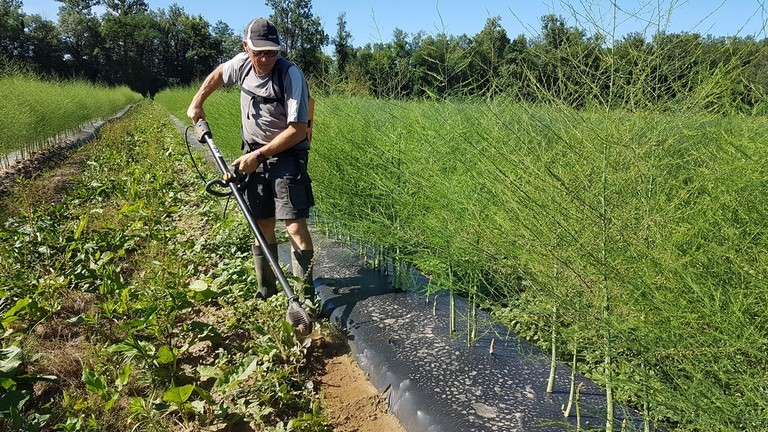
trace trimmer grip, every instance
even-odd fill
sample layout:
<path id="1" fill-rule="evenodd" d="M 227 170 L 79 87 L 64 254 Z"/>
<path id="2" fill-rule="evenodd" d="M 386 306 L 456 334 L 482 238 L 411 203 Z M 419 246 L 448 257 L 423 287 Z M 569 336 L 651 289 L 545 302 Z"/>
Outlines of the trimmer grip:
<path id="1" fill-rule="evenodd" d="M 210 129 L 206 120 L 202 119 L 199 119 L 195 126 L 195 133 L 196 137 L 200 143 L 205 144 L 206 142 L 206 138 L 212 138 L 212 134 Z"/>

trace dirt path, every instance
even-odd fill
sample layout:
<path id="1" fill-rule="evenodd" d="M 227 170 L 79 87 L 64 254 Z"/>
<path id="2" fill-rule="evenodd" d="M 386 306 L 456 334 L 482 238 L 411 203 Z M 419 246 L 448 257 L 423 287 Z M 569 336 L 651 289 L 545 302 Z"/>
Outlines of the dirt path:
<path id="1" fill-rule="evenodd" d="M 314 342 L 311 360 L 317 369 L 314 375 L 314 382 L 318 386 L 321 397 L 328 410 L 329 419 L 337 432 L 405 432 L 395 416 L 387 410 L 386 395 L 378 392 L 355 362 L 346 341 L 337 336 L 326 336 Z"/>

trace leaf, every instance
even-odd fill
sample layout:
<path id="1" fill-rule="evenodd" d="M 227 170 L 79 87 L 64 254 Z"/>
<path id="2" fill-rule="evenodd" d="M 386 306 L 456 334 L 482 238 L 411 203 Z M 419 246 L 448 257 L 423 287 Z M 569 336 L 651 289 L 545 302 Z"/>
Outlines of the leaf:
<path id="1" fill-rule="evenodd" d="M 29 297 L 18 299 L 14 306 L 4 313 L 3 317 L 11 317 L 16 316 L 18 312 L 23 310 L 27 307 L 30 301 Z"/>
<path id="2" fill-rule="evenodd" d="M 197 366 L 197 371 L 201 379 L 205 379 L 211 377 L 216 378 L 220 377 L 223 373 L 221 369 L 216 367 L 203 365 Z"/>
<path id="3" fill-rule="evenodd" d="M 85 322 L 85 318 L 84 314 L 80 314 L 76 316 L 68 319 L 66 321 L 70 323 L 80 324 Z"/>
<path id="4" fill-rule="evenodd" d="M 119 373 L 117 378 L 115 382 L 116 385 L 121 388 L 127 384 L 132 370 L 129 365 L 125 365 Z"/>
<path id="5" fill-rule="evenodd" d="M 85 367 L 83 371 L 82 379 L 86 385 L 86 389 L 91 392 L 95 393 L 102 396 L 106 395 L 107 386 L 106 381 L 104 377 L 99 375 L 92 369 Z"/>
<path id="6" fill-rule="evenodd" d="M 196 280 L 190 284 L 189 288 L 194 291 L 199 292 L 200 292 L 204 291 L 208 289 L 208 284 L 205 282 L 201 280 Z"/>
<path id="7" fill-rule="evenodd" d="M 218 388 L 231 387 L 247 379 L 253 372 L 259 368 L 260 365 L 259 356 L 249 356 L 239 362 L 231 368 L 224 372 L 217 380 L 214 384 L 214 388 Z"/>
<path id="8" fill-rule="evenodd" d="M 217 328 L 207 323 L 196 321 L 194 321 L 188 324 L 188 330 L 196 335 L 195 339 L 199 341 L 210 341 L 215 343 L 220 342 L 223 338 L 221 334 Z"/>
<path id="9" fill-rule="evenodd" d="M 12 346 L 4 349 L 0 349 L 0 378 L 12 378 L 16 373 L 17 368 L 22 364 L 22 352 L 20 347 Z"/>
<path id="10" fill-rule="evenodd" d="M 0 378 L 0 387 L 8 391 L 13 391 L 17 388 L 17 384 L 13 379 L 7 378 Z"/>
<path id="11" fill-rule="evenodd" d="M 20 390 L 17 390 L 6 393 L 0 394 L 0 418 L 4 417 L 14 411 L 21 411 L 24 405 L 31 397 L 31 391 L 28 389 L 24 389 Z"/>
<path id="12" fill-rule="evenodd" d="M 80 238 L 87 224 L 88 220 L 88 219 L 87 215 L 81 217 L 79 224 L 74 233 L 74 239 L 76 240 Z"/>
<path id="13" fill-rule="evenodd" d="M 105 404 L 104 409 L 108 411 L 109 410 L 110 410 L 119 397 L 119 392 L 115 391 L 113 391 L 109 399 Z"/>
<path id="14" fill-rule="evenodd" d="M 205 414 L 207 406 L 204 400 L 197 400 L 195 401 L 194 401 L 190 404 L 192 408 L 196 413 L 201 414 Z"/>
<path id="15" fill-rule="evenodd" d="M 156 357 L 159 364 L 169 364 L 175 361 L 176 356 L 170 347 L 166 346 L 161 346 L 158 350 Z"/>
<path id="16" fill-rule="evenodd" d="M 53 375 L 40 376 L 30 375 L 19 375 L 13 378 L 16 383 L 21 384 L 26 383 L 30 383 L 42 381 L 54 382 L 58 381 L 58 377 Z"/>
<path id="17" fill-rule="evenodd" d="M 187 401 L 190 396 L 194 390 L 195 386 L 193 385 L 187 385 L 180 387 L 173 387 L 166 392 L 163 397 L 163 400 L 172 404 L 180 405 Z"/>
<path id="18" fill-rule="evenodd" d="M 219 292 L 211 289 L 207 283 L 201 280 L 196 280 L 189 286 L 190 290 L 194 292 L 193 298 L 197 301 L 201 301 L 204 302 L 210 300 L 220 294 Z"/>

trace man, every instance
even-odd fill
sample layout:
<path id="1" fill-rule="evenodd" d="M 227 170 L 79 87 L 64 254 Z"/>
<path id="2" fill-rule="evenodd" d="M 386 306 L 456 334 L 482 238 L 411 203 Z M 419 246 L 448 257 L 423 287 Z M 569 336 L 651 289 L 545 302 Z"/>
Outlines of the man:
<path id="1" fill-rule="evenodd" d="M 277 29 L 273 23 L 263 18 L 258 18 L 251 21 L 246 28 L 243 43 L 244 52 L 217 67 L 205 80 L 191 102 L 187 114 L 193 123 L 205 118 L 203 104 L 209 95 L 221 87 L 239 84 L 241 91 L 240 96 L 243 148 L 245 154 L 234 161 L 231 165 L 252 177 L 244 195 L 253 216 L 268 242 L 271 251 L 277 258 L 277 244 L 275 235 L 276 219 L 283 220 L 292 245 L 292 273 L 303 281 L 305 298 L 314 299 L 311 269 L 314 254 L 312 241 L 307 224 L 310 207 L 315 204 L 307 169 L 309 145 L 307 139 L 308 111 L 308 85 L 300 69 L 278 55 L 280 40 Z M 256 243 L 252 246 L 257 279 L 259 284 L 257 297 L 266 298 L 277 293 L 276 278 L 260 246 Z"/>

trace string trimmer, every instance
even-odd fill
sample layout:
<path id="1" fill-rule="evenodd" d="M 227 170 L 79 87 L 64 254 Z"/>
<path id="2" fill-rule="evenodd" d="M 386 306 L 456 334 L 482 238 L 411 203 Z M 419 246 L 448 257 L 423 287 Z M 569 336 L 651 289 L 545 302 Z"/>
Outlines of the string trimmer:
<path id="1" fill-rule="evenodd" d="M 201 119 L 195 126 L 196 137 L 201 144 L 206 144 L 210 150 L 219 171 L 228 180 L 212 180 L 206 186 L 206 191 L 216 196 L 234 196 L 261 249 L 268 261 L 288 300 L 288 306 L 286 314 L 286 319 L 300 338 L 308 336 L 313 331 L 313 323 L 306 311 L 302 306 L 298 296 L 294 294 L 289 282 L 283 272 L 277 259 L 268 246 L 266 239 L 256 223 L 243 197 L 242 191 L 247 183 L 248 177 L 240 172 L 236 166 L 233 174 L 229 169 L 213 139 L 212 133 L 206 121 Z M 223 188 L 229 187 L 229 191 L 223 192 L 213 189 L 214 185 Z"/>

